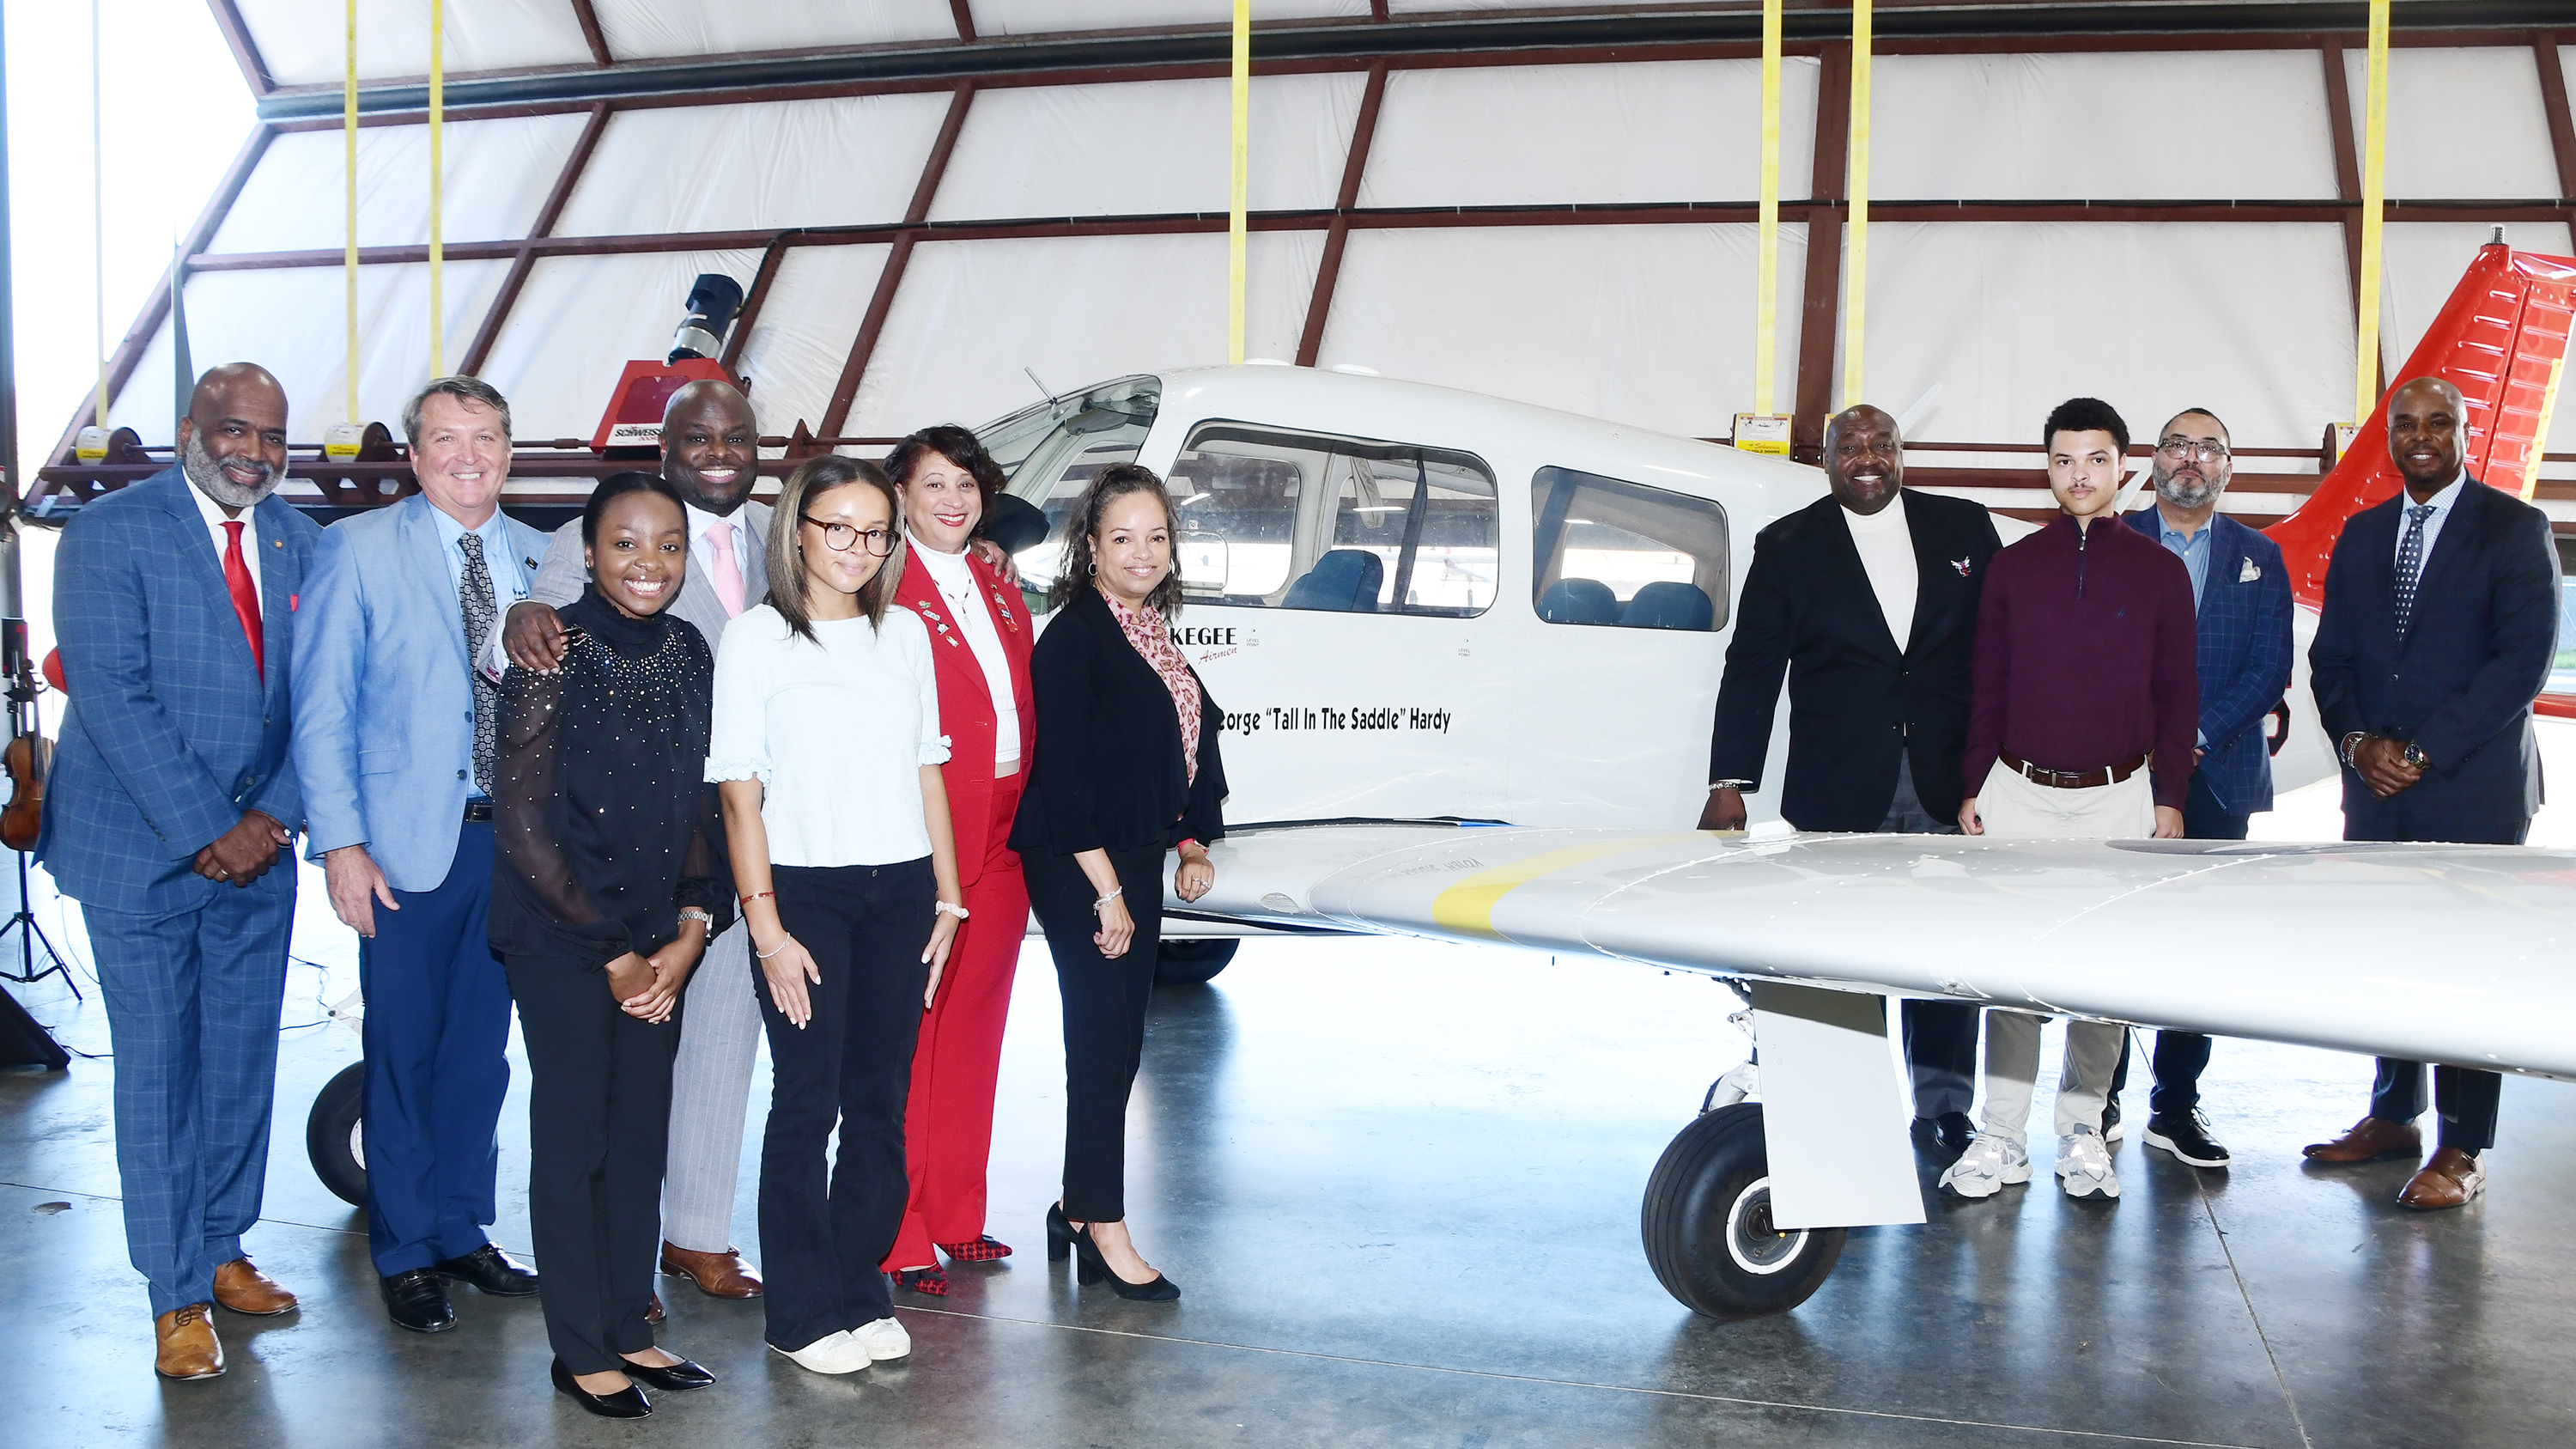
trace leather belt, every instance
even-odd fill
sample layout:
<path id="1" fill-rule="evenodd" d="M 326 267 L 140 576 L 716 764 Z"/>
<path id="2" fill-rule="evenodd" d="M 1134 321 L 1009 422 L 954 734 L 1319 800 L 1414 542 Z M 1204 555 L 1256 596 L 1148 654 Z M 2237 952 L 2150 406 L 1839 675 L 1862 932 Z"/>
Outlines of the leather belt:
<path id="1" fill-rule="evenodd" d="M 2065 789 L 2082 789 L 2097 788 L 2124 781 L 2149 764 L 2151 753 L 2138 756 L 2126 762 L 2101 769 L 2083 772 L 2057 771 L 2034 766 L 2006 751 L 1998 751 L 1999 759 L 2031 782 L 2046 787 Z"/>
<path id="2" fill-rule="evenodd" d="M 493 803 L 490 799 L 470 799 L 464 804 L 462 818 L 464 823 L 490 823 L 494 820 Z"/>

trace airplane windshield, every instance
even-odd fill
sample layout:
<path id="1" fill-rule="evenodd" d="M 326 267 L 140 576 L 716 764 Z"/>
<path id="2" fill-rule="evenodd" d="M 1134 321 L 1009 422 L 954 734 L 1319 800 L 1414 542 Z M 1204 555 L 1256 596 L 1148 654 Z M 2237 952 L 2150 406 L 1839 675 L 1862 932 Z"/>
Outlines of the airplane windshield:
<path id="1" fill-rule="evenodd" d="M 1086 486 L 1105 468 L 1134 460 L 1158 414 L 1161 387 L 1155 376 L 1131 376 L 1032 406 L 979 430 L 978 438 L 1005 473 L 1008 493 L 1040 506 L 1050 524 L 1046 540 L 1014 555 L 1033 609 L 1043 608 L 1043 597 L 1053 582 L 1071 510 Z"/>

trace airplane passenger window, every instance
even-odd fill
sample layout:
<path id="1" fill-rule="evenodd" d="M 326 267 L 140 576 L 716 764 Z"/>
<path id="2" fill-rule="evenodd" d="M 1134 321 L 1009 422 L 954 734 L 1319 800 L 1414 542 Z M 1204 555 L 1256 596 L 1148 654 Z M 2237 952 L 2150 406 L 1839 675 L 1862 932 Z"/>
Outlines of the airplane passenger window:
<path id="1" fill-rule="evenodd" d="M 1045 542 L 1014 555 L 1033 608 L 1040 608 L 1054 577 L 1072 507 L 1091 480 L 1108 467 L 1135 459 L 1159 411 L 1160 382 L 1154 377 L 1137 375 L 1039 404 L 985 428 L 978 437 L 1006 475 L 1008 492 L 1041 507 L 1051 525 Z"/>
<path id="2" fill-rule="evenodd" d="M 1183 586 L 1190 601 L 1231 606 L 1464 617 L 1484 613 L 1496 596 L 1499 555 L 1497 486 L 1489 469 L 1471 454 L 1230 422 L 1210 422 L 1197 429 L 1173 464 L 1168 478 L 1181 526 L 1180 554 Z"/>
<path id="3" fill-rule="evenodd" d="M 1533 481 L 1534 554 L 1533 603 L 1543 621 L 1561 624 L 1710 631 L 1722 628 L 1728 616 L 1728 535 L 1724 512 L 1715 502 L 1568 469 L 1540 468 Z"/>

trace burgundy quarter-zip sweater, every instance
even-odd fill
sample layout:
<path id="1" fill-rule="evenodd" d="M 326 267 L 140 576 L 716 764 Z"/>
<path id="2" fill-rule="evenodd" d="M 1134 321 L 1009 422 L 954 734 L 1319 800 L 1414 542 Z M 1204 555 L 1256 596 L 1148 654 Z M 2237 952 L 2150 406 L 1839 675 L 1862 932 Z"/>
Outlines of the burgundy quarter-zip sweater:
<path id="1" fill-rule="evenodd" d="M 2187 566 L 2158 543 L 2105 513 L 2084 530 L 2063 513 L 2039 531 L 1999 551 L 1990 562 L 1980 601 L 1973 667 L 1973 700 L 1962 764 L 1969 791 L 1981 788 L 2001 749 L 2041 768 L 2072 772 L 2096 771 L 2151 752 L 2154 803 L 2182 809 L 2195 756 L 2197 714 L 2196 615 Z"/>

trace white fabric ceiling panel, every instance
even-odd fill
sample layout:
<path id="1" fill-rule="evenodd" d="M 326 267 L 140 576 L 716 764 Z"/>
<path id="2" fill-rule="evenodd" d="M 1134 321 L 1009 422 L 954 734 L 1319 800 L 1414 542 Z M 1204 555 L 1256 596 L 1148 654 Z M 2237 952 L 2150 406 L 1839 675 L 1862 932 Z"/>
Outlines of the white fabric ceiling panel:
<path id="1" fill-rule="evenodd" d="M 2055 404 L 2087 394 L 2110 401 L 2140 438 L 2185 406 L 2217 408 L 2241 446 L 2310 447 L 2351 408 L 2355 333 L 2340 225 L 2329 223 L 1879 223 L 1871 225 L 1864 399 L 1901 416 L 1936 387 L 1941 390 L 1911 436 L 1921 441 L 2041 441 L 2038 430 Z"/>
<path id="2" fill-rule="evenodd" d="M 930 214 L 936 220 L 1225 212 L 1230 199 L 1230 81 L 1209 79 L 981 91 L 973 103 Z M 1356 73 L 1258 77 L 1251 87 L 1249 207 L 1255 211 L 1330 208 L 1336 198 L 1366 78 Z"/>
<path id="3" fill-rule="evenodd" d="M 726 273 L 748 287 L 761 257 L 755 249 L 547 258 L 535 264 L 480 374 L 511 400 L 517 436 L 529 439 L 592 436 L 609 401 L 613 387 L 626 361 L 666 356 L 692 280 L 700 273 Z"/>
<path id="4" fill-rule="evenodd" d="M 1363 177 L 1359 204 L 1369 207 L 1758 200 L 1759 191 L 1760 62 L 1694 61 L 1394 71 L 1391 75 Z M 1782 66 L 1781 195 L 1801 198 L 1810 191 L 1818 62 L 1791 56 Z"/>
<path id="5" fill-rule="evenodd" d="M 635 110 L 615 113 L 554 231 L 561 236 L 621 235 L 899 222 L 904 216 L 949 103 L 945 93 L 896 95 Z"/>
<path id="6" fill-rule="evenodd" d="M 919 41 L 954 41 L 958 34 L 946 0 L 760 0 L 749 5 L 738 0 L 591 0 L 611 56 L 621 60 L 728 54 L 824 46 L 849 46 Z"/>
<path id="7" fill-rule="evenodd" d="M 2526 45 L 2450 49 L 2394 47 L 2389 57 L 2385 166 L 2385 194 L 2394 199 L 2555 198 L 2559 192 L 2535 52 Z M 2357 148 L 2362 145 L 2366 112 L 2367 51 L 2357 47 L 2344 51 Z"/>
<path id="8" fill-rule="evenodd" d="M 1757 228 L 1749 224 L 1358 229 L 1350 235 L 1319 360 L 1323 365 L 1356 364 L 1390 376 L 1468 389 L 1690 436 L 1725 435 L 1733 413 L 1752 409 Z M 1774 409 L 1788 413 L 1794 402 L 1804 258 L 1804 227 L 1780 228 Z"/>
<path id="9" fill-rule="evenodd" d="M 584 116 L 573 114 L 450 123 L 442 129 L 443 239 L 447 241 L 517 240 L 527 235 L 586 123 Z M 343 132 L 334 130 L 283 133 L 274 138 L 207 249 L 227 253 L 341 248 L 345 241 Z M 424 245 L 428 239 L 428 145 L 426 125 L 361 127 L 358 152 L 359 240 L 362 247 Z"/>
<path id="10" fill-rule="evenodd" d="M 1077 7 L 1060 0 L 972 0 L 971 12 L 978 37 L 1056 33 L 1150 26 L 1231 25 L 1232 9 L 1224 0 L 1085 0 Z M 1364 17 L 1371 14 L 1369 0 L 1258 0 L 1254 15 L 1257 22 L 1330 17 Z"/>
<path id="11" fill-rule="evenodd" d="M 1204 234 L 923 243 L 915 250 L 843 432 L 850 436 L 896 436 L 943 421 L 979 426 L 1037 399 L 1024 367 L 1060 391 L 1136 372 L 1225 363 L 1227 352 L 1227 248 L 1224 234 Z M 1248 239 L 1247 357 L 1293 359 L 1304 322 L 1324 238 L 1319 232 L 1257 232 Z"/>
<path id="12" fill-rule="evenodd" d="M 2492 226 L 2478 223 L 2390 223 L 2383 228 L 2381 351 L 2390 383 L 2402 382 L 2406 362 L 2481 247 L 2491 239 Z M 2507 225 L 2507 239 L 2516 249 L 2564 257 L 2572 254 L 2570 228 L 2562 223 L 2517 222 Z M 2553 419 L 2547 451 L 2576 451 L 2576 388 L 2563 388 Z"/>
<path id="13" fill-rule="evenodd" d="M 883 244 L 792 248 L 786 252 L 762 310 L 738 360 L 738 370 L 747 382 L 764 435 L 791 436 L 799 421 L 818 426 L 841 374 L 891 247 Z"/>
<path id="14" fill-rule="evenodd" d="M 289 441 L 318 444 L 325 426 L 345 419 L 347 343 L 342 271 L 332 266 L 194 274 L 185 290 L 191 364 L 198 373 L 225 361 L 255 361 L 277 377 L 289 397 Z M 424 264 L 368 265 L 359 270 L 360 420 L 384 422 L 398 433 L 403 405 L 429 377 L 428 267 Z M 174 381 L 170 329 L 165 321 L 110 410 L 111 425 L 134 428 L 146 444 L 168 444 L 174 439 Z M 505 261 L 447 262 L 442 279 L 444 358 L 451 368 L 480 328 L 509 266 Z"/>
<path id="15" fill-rule="evenodd" d="M 594 62 L 572 6 L 564 0 L 447 0 L 443 24 L 446 68 L 450 74 L 522 67 L 589 66 Z M 281 85 L 339 84 L 344 77 L 346 7 L 342 0 L 235 0 L 238 11 L 272 79 Z M 357 59 L 362 80 L 426 75 L 429 68 L 429 5 L 418 0 L 361 5 Z"/>
<path id="16" fill-rule="evenodd" d="M 1885 199 L 2333 199 L 2338 193 L 2322 65 L 2314 51 L 2193 51 L 2164 54 L 1885 55 L 1873 64 L 1870 194 Z"/>

